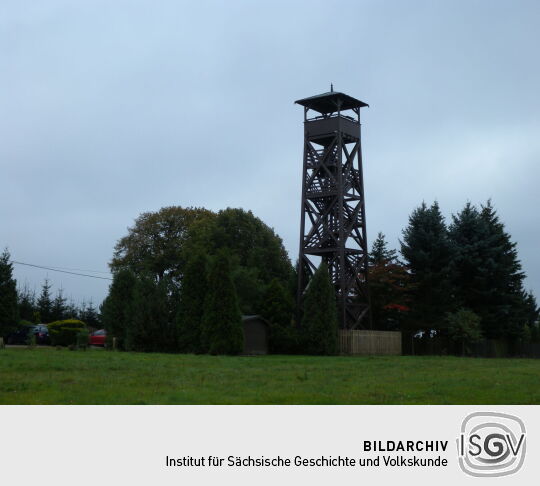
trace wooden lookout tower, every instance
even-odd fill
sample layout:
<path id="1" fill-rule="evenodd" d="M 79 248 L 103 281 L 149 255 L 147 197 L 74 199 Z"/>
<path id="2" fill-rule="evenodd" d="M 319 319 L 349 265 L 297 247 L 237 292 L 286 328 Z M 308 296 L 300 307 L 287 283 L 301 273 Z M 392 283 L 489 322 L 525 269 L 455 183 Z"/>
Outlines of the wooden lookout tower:
<path id="1" fill-rule="evenodd" d="M 363 182 L 360 122 L 360 109 L 369 105 L 346 94 L 333 91 L 333 86 L 329 92 L 295 101 L 304 108 L 304 142 L 302 188 L 298 296 L 300 305 L 308 278 L 315 270 L 320 259 L 326 262 L 335 289 L 341 329 L 371 329 L 370 301 L 367 283 L 367 248 L 364 187 Z"/>

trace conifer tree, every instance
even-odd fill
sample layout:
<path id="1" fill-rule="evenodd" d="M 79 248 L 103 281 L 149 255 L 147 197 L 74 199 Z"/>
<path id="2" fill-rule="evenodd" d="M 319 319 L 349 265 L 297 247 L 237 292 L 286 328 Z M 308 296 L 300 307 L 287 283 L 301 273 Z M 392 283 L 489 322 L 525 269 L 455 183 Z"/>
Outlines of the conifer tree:
<path id="1" fill-rule="evenodd" d="M 106 330 L 108 336 L 117 338 L 117 345 L 121 348 L 126 348 L 126 344 L 128 337 L 128 329 L 130 328 L 133 317 L 134 307 L 134 291 L 136 283 L 136 277 L 132 271 L 124 269 L 117 272 L 113 275 L 113 280 L 109 289 L 109 293 L 101 306 L 102 324 Z"/>
<path id="2" fill-rule="evenodd" d="M 67 318 L 67 300 L 64 296 L 62 287 L 57 292 L 56 296 L 52 303 L 50 320 L 52 322 L 62 320 Z"/>
<path id="3" fill-rule="evenodd" d="M 490 254 L 484 265 L 484 278 L 491 283 L 486 295 L 487 307 L 481 314 L 484 333 L 489 338 L 497 338 L 505 336 L 516 338 L 520 336 L 525 319 L 524 314 L 524 301 L 523 282 L 524 276 L 517 254 L 516 243 L 512 242 L 510 236 L 506 231 L 490 201 L 481 209 L 480 216 L 487 226 L 487 239 L 490 250 Z"/>
<path id="4" fill-rule="evenodd" d="M 52 312 L 53 304 L 50 291 L 52 286 L 46 278 L 43 284 L 41 292 L 37 302 L 37 309 L 39 313 L 41 319 L 43 323 L 49 323 L 53 321 L 53 317 Z"/>
<path id="5" fill-rule="evenodd" d="M 66 317 L 67 319 L 71 319 L 82 320 L 80 315 L 80 311 L 73 298 L 70 298 L 70 299 L 66 306 Z"/>
<path id="6" fill-rule="evenodd" d="M 81 310 L 81 319 L 85 322 L 87 326 L 95 329 L 100 328 L 101 324 L 100 316 L 93 303 L 91 299 L 88 304 L 86 304 Z"/>
<path id="7" fill-rule="evenodd" d="M 200 252 L 195 252 L 188 260 L 185 269 L 181 285 L 180 296 L 180 300 L 176 317 L 176 322 L 178 338 L 178 348 L 180 352 L 195 353 L 203 352 L 201 342 L 201 329 L 205 303 L 208 287 L 206 266 L 207 262 L 205 255 Z"/>
<path id="8" fill-rule="evenodd" d="M 292 324 L 294 305 L 292 297 L 278 279 L 273 279 L 267 287 L 264 293 L 260 314 L 270 323 L 270 331 L 269 346 L 272 353 L 291 353 L 295 351 L 295 330 Z"/>
<path id="9" fill-rule="evenodd" d="M 169 283 L 165 277 L 158 282 L 154 276 L 149 274 L 138 275 L 134 290 L 133 311 L 132 318 L 128 325 L 126 341 L 127 348 L 131 350 L 149 352 L 170 352 L 176 350 L 176 342 L 175 337 L 171 331 L 171 324 L 168 297 L 168 289 Z"/>
<path id="10" fill-rule="evenodd" d="M 16 328 L 19 319 L 16 284 L 16 281 L 13 277 L 13 267 L 10 258 L 10 253 L 6 248 L 0 256 L 0 337 L 5 337 Z"/>
<path id="11" fill-rule="evenodd" d="M 205 307 L 202 322 L 202 333 L 201 340 L 204 350 L 212 354 L 228 354 L 232 355 L 241 353 L 243 349 L 243 332 L 240 312 L 237 295 L 231 277 L 231 270 L 228 256 L 225 251 L 219 251 L 211 264 L 208 280 L 208 290 L 205 302 Z"/>
<path id="12" fill-rule="evenodd" d="M 540 314 L 540 310 L 537 304 L 536 299 L 531 290 L 524 293 L 523 298 L 523 304 L 524 308 L 525 320 L 526 324 L 532 329 L 533 329 L 538 321 Z"/>
<path id="13" fill-rule="evenodd" d="M 401 252 L 411 275 L 412 290 L 411 295 L 411 308 L 410 319 L 411 325 L 426 331 L 445 328 L 444 319 L 446 313 L 452 311 L 455 306 L 451 275 L 451 262 L 453 254 L 452 244 L 449 240 L 445 223 L 437 202 L 428 208 L 425 203 L 413 211 L 409 219 L 408 227 L 403 230 L 403 240 L 401 244 Z"/>
<path id="14" fill-rule="evenodd" d="M 370 265 L 374 265 L 392 263 L 397 259 L 397 255 L 395 249 L 389 250 L 388 245 L 386 241 L 385 235 L 381 232 L 379 232 L 376 239 L 374 240 L 370 254 L 368 260 Z"/>
<path id="15" fill-rule="evenodd" d="M 453 245 L 454 251 L 452 263 L 455 294 L 455 298 L 459 301 L 460 306 L 475 312 L 481 316 L 489 303 L 486 299 L 486 293 L 490 292 L 492 284 L 486 271 L 492 257 L 492 249 L 489 241 L 487 225 L 476 208 L 468 202 L 458 214 L 452 216 L 452 222 L 449 228 L 449 238 Z"/>
<path id="16" fill-rule="evenodd" d="M 310 281 L 306 289 L 304 300 L 302 324 L 302 332 L 305 351 L 307 354 L 322 355 L 333 355 L 337 353 L 338 349 L 338 324 L 335 291 L 330 279 L 327 265 L 323 261 Z"/>
<path id="17" fill-rule="evenodd" d="M 35 292 L 30 290 L 26 283 L 22 288 L 18 290 L 18 302 L 20 319 L 30 322 L 33 322 L 34 315 L 35 309 Z"/>

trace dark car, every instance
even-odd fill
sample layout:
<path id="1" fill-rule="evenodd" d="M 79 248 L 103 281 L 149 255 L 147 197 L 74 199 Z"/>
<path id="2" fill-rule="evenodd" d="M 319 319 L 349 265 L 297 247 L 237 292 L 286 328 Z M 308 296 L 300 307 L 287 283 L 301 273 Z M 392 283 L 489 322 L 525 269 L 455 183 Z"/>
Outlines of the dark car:
<path id="1" fill-rule="evenodd" d="M 34 335 L 36 339 L 36 344 L 50 344 L 49 331 L 47 326 L 42 324 L 38 324 L 34 326 L 33 325 L 31 331 L 30 329 L 30 334 L 34 334 Z"/>
<path id="2" fill-rule="evenodd" d="M 6 339 L 6 343 L 11 345 L 12 344 L 27 344 L 30 331 L 33 326 L 20 326 L 14 331 L 9 334 Z"/>
<path id="3" fill-rule="evenodd" d="M 50 343 L 48 327 L 43 324 L 38 324 L 36 325 L 25 325 L 21 326 L 15 331 L 8 335 L 7 340 L 7 344 L 29 344 L 32 336 L 35 336 L 35 340 L 36 344 L 48 344 Z"/>

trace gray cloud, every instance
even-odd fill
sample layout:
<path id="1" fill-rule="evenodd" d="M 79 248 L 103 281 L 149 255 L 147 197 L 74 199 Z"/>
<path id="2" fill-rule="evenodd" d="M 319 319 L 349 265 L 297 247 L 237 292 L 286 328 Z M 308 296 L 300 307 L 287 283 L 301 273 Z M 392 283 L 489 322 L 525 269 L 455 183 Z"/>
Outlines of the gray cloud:
<path id="1" fill-rule="evenodd" d="M 539 41 L 540 7 L 534 1 L 380 2 L 369 1 L 223 2 L 130 1 L 73 3 L 50 0 L 45 2 L 4 1 L 0 18 L 0 194 L 0 244 L 9 246 L 15 260 L 72 268 L 106 270 L 114 244 L 139 213 L 172 204 L 205 206 L 215 210 L 229 206 L 248 208 L 277 230 L 294 260 L 298 246 L 299 202 L 302 138 L 302 112 L 292 101 L 327 90 L 330 84 L 371 104 L 363 113 L 363 142 L 369 237 L 383 230 L 395 246 L 411 210 L 422 201 L 438 200 L 448 218 L 468 200 L 477 204 L 491 198 L 519 247 L 529 287 L 540 293 L 540 258 L 537 253 L 539 192 L 535 188 L 539 179 L 540 75 L 537 59 Z M 106 295 L 107 282 L 48 272 L 52 281 L 78 300 L 91 297 L 97 303 Z M 16 267 L 16 278 L 38 288 L 47 272 Z"/>

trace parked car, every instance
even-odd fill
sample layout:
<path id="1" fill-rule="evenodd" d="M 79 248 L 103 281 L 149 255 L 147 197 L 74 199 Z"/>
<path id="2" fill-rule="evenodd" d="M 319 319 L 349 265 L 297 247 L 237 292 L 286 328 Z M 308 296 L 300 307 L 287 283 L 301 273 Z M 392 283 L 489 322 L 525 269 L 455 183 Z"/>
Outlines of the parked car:
<path id="1" fill-rule="evenodd" d="M 94 332 L 90 334 L 89 339 L 89 343 L 90 345 L 99 346 L 105 346 L 106 335 L 106 331 L 103 329 Z"/>
<path id="2" fill-rule="evenodd" d="M 36 344 L 50 344 L 49 331 L 47 326 L 43 324 L 38 324 L 34 326 L 33 325 L 31 331 L 30 329 L 30 334 L 32 334 L 33 333 L 36 338 Z"/>
<path id="3" fill-rule="evenodd" d="M 7 344 L 29 344 L 30 337 L 33 335 L 35 336 L 36 344 L 50 344 L 49 333 L 47 326 L 43 324 L 37 324 L 35 325 L 25 325 L 21 326 L 7 337 Z"/>

